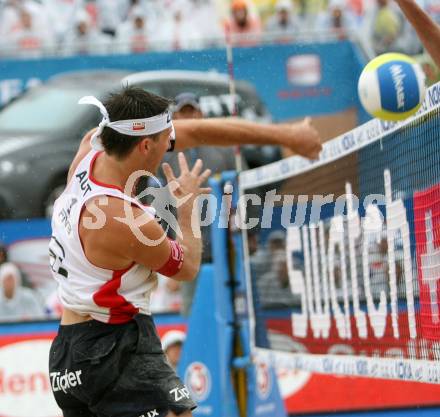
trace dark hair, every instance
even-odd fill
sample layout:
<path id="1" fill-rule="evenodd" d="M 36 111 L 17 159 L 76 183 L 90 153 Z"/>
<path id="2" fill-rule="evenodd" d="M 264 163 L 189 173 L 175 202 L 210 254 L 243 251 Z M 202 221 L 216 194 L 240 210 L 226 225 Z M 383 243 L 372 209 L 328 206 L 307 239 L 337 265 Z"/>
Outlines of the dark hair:
<path id="1" fill-rule="evenodd" d="M 115 93 L 111 93 L 105 102 L 103 103 L 107 110 L 109 115 L 110 121 L 147 118 L 163 113 L 170 106 L 170 101 L 164 98 L 146 91 L 140 88 L 127 86 Z M 107 154 L 116 156 L 117 158 L 122 159 L 127 156 L 136 145 L 146 137 L 124 135 L 106 126 L 101 135 L 102 143 Z M 154 139 L 158 138 L 159 133 L 149 136 Z"/>

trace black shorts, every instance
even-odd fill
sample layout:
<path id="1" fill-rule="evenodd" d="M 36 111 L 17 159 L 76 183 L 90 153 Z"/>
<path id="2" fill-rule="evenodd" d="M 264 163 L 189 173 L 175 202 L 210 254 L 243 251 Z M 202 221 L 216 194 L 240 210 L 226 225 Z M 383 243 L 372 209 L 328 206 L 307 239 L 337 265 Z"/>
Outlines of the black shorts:
<path id="1" fill-rule="evenodd" d="M 161 344 L 151 317 L 138 314 L 130 323 L 120 324 L 108 324 L 93 320 L 73 325 L 61 326 L 58 333 L 51 346 L 49 363 L 50 383 L 58 406 L 62 409 L 64 417 L 164 417 L 171 411 L 178 415 L 196 407 L 186 388 L 168 363 L 162 349 Z"/>

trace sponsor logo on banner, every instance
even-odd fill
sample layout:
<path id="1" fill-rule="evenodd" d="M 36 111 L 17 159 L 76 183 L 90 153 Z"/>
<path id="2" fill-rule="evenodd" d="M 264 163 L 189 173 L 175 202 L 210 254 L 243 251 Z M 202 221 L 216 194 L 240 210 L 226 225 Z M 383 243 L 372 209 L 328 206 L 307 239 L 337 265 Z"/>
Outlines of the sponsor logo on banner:
<path id="1" fill-rule="evenodd" d="M 305 54 L 303 55 L 299 55 L 291 56 L 287 61 L 287 76 L 289 83 L 298 86 L 309 87 L 319 85 L 322 77 L 321 62 L 319 55 L 313 54 Z"/>
<path id="2" fill-rule="evenodd" d="M 192 362 L 187 368 L 185 374 L 185 384 L 188 388 L 192 396 L 198 401 L 202 401 L 206 399 L 209 395 L 211 390 L 211 377 L 210 372 L 206 365 L 200 362 Z"/>
<path id="3" fill-rule="evenodd" d="M 394 339 L 399 339 L 401 334 L 398 310 L 398 293 L 405 294 L 406 308 L 406 333 L 412 340 L 417 337 L 416 316 L 414 298 L 414 285 L 411 252 L 410 231 L 406 209 L 401 198 L 393 200 L 390 171 L 385 169 L 384 174 L 385 202 L 386 220 L 376 204 L 369 203 L 366 208 L 366 217 L 361 221 L 358 210 L 354 208 L 354 200 L 350 183 L 346 183 L 346 198 L 347 214 L 345 223 L 343 215 L 339 214 L 331 218 L 328 226 L 321 220 L 316 224 L 310 224 L 299 227 L 293 225 L 287 228 L 287 241 L 288 263 L 291 291 L 301 302 L 301 311 L 292 313 L 293 336 L 300 338 L 306 338 L 310 330 L 316 339 L 327 339 L 331 328 L 335 325 L 340 338 L 349 340 L 366 339 L 371 331 L 377 339 L 383 339 L 387 328 L 391 326 Z M 373 286 L 370 278 L 373 265 L 369 260 L 372 249 L 376 243 L 383 240 L 387 245 L 387 251 L 383 260 L 384 267 L 390 272 L 383 276 L 379 292 Z M 303 253 L 304 262 L 294 262 L 293 253 Z M 360 307 L 362 286 L 367 307 L 366 311 Z M 396 260 L 400 260 L 402 279 L 398 281 L 398 275 L 396 271 Z M 355 267 L 358 258 L 362 259 L 362 271 Z M 340 283 L 336 282 L 335 269 L 339 269 Z M 315 259 L 321 259 L 322 265 L 313 264 Z M 356 246 L 357 241 L 363 242 L 358 249 Z M 380 301 L 377 306 L 374 299 L 378 297 Z M 355 327 L 350 320 L 354 315 Z"/>
<path id="4" fill-rule="evenodd" d="M 416 244 L 418 276 L 418 282 L 420 290 L 420 299 L 422 336 L 431 340 L 440 340 L 440 315 L 439 311 L 440 293 L 440 184 L 429 189 L 421 192 L 414 193 L 414 212 Z"/>
<path id="5" fill-rule="evenodd" d="M 263 400 L 267 399 L 271 391 L 272 387 L 272 380 L 270 371 L 267 363 L 263 362 L 258 362 L 255 364 L 256 372 L 256 378 L 257 392 L 260 399 Z"/>
<path id="6" fill-rule="evenodd" d="M 57 406 L 52 394 L 47 366 L 51 341 L 47 339 L 38 339 L 18 342 L 6 345 L 0 348 L 0 417 L 56 417 L 61 416 L 61 412 Z"/>

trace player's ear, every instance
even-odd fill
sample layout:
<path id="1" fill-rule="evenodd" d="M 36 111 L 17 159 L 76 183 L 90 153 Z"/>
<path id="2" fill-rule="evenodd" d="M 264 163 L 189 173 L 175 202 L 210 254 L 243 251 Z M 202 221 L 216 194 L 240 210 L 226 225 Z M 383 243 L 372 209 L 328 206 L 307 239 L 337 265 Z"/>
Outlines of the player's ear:
<path id="1" fill-rule="evenodd" d="M 146 155 L 150 149 L 151 147 L 151 138 L 149 137 L 144 137 L 138 144 L 138 150 L 144 155 Z"/>

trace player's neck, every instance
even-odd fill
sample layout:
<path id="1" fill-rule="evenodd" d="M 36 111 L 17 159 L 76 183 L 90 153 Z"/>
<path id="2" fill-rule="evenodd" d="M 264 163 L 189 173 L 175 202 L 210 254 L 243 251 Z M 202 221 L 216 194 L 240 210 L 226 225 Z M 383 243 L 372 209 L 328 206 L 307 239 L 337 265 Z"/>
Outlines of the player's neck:
<path id="1" fill-rule="evenodd" d="M 122 160 L 117 159 L 104 153 L 102 153 L 97 159 L 93 167 L 92 174 L 98 181 L 109 185 L 116 186 L 124 191 L 129 179 L 130 175 L 134 172 L 141 169 L 140 164 L 133 158 L 128 157 Z M 133 190 L 127 190 L 130 194 Z"/>

